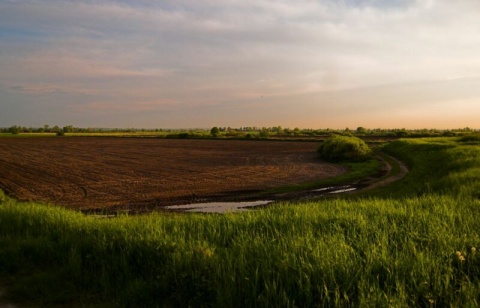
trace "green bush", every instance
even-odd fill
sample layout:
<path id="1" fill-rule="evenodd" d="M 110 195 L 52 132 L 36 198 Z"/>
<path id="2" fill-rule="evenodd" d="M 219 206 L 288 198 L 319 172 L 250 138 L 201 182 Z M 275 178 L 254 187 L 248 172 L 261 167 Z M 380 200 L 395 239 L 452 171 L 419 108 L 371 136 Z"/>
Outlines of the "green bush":
<path id="1" fill-rule="evenodd" d="M 13 126 L 9 128 L 9 132 L 14 135 L 18 135 L 20 132 L 20 127 L 16 126 Z"/>
<path id="2" fill-rule="evenodd" d="M 217 127 L 213 127 L 210 131 L 210 132 L 213 137 L 217 137 L 220 133 L 220 129 Z"/>
<path id="3" fill-rule="evenodd" d="M 369 158 L 371 154 L 371 150 L 367 144 L 362 140 L 356 137 L 344 136 L 336 135 L 332 135 L 321 144 L 317 150 L 320 155 L 320 157 L 328 161 L 335 161 L 333 162 L 350 160 L 351 161 L 359 161 L 364 160 Z"/>
<path id="4" fill-rule="evenodd" d="M 169 134 L 165 136 L 165 138 L 170 139 L 187 139 L 193 136 L 188 133 L 180 133 L 176 134 Z"/>

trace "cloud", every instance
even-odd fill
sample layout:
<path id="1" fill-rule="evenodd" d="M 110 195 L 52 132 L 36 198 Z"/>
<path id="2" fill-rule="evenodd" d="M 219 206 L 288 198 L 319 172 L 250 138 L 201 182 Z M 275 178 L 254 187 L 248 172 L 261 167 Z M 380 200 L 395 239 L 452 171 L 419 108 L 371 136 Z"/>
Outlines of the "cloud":
<path id="1" fill-rule="evenodd" d="M 93 101 L 81 104 L 73 104 L 67 107 L 76 112 L 87 113 L 105 113 L 126 114 L 148 112 L 156 111 L 154 112 L 170 110 L 172 106 L 176 106 L 177 102 L 167 99 L 163 100 L 149 101 L 136 101 L 135 104 L 132 104 L 127 101 L 119 101 L 115 102 L 109 101 Z"/>
<path id="2" fill-rule="evenodd" d="M 60 92 L 62 91 L 60 88 L 50 85 L 36 84 L 38 85 L 29 85 L 11 86 L 10 89 L 15 92 L 29 93 L 33 94 L 52 93 Z"/>
<path id="3" fill-rule="evenodd" d="M 384 112 L 410 105 L 403 84 L 416 84 L 423 89 L 416 103 L 430 106 L 432 100 L 450 96 L 451 88 L 436 87 L 437 93 L 427 93 L 431 83 L 477 77 L 480 66 L 480 36 L 476 26 L 480 17 L 480 2 L 473 0 L 452 1 L 442 0 L 403 0 L 285 1 L 250 0 L 146 1 L 80 1 L 33 0 L 29 1 L 1 1 L 0 6 L 0 38 L 2 42 L 0 53 L 0 86 L 17 96 L 19 100 L 25 95 L 45 95 L 61 106 L 73 101 L 87 110 L 100 109 L 136 110 L 154 113 L 166 109 L 177 110 L 179 121 L 183 121 L 180 113 L 188 106 L 203 107 L 213 114 L 213 109 L 237 111 L 239 104 L 245 104 L 253 114 L 250 118 L 260 119 L 266 105 L 277 108 L 279 115 L 297 114 L 296 108 L 311 114 L 313 110 L 331 110 L 330 104 L 338 104 L 337 112 L 347 115 L 363 99 L 368 100 L 382 93 L 382 87 L 399 89 L 390 93 L 397 96 L 395 105 L 386 100 L 377 104 Z M 343 98 L 341 103 L 324 100 L 314 103 L 315 97 L 335 96 Z M 474 97 L 479 93 L 468 87 L 464 90 Z M 355 88 L 365 94 L 356 96 Z"/>

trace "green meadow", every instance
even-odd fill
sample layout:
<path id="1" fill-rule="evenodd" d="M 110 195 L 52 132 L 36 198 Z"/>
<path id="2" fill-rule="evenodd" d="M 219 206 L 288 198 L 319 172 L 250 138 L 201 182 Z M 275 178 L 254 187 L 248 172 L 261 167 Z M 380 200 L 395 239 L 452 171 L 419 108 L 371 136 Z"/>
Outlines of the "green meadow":
<path id="1" fill-rule="evenodd" d="M 52 205 L 20 202 L 0 194 L 0 286 L 6 289 L 2 301 L 10 301 L 19 306 L 178 307 L 443 307 L 475 307 L 480 305 L 480 244 L 480 141 L 455 138 L 430 138 L 426 139 L 403 139 L 384 145 L 383 151 L 406 162 L 411 170 L 405 178 L 388 186 L 366 193 L 338 198 L 322 198 L 306 202 L 285 203 L 248 212 L 221 214 L 175 214 L 155 213 L 138 216 L 123 216 L 107 219 L 97 218 Z"/>

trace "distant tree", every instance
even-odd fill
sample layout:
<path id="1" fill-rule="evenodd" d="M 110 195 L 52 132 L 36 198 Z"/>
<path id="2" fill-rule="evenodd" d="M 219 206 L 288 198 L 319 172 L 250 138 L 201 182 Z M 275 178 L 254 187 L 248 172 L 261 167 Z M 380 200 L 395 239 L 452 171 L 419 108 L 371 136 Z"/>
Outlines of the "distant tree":
<path id="1" fill-rule="evenodd" d="M 217 137 L 219 135 L 220 131 L 221 130 L 217 127 L 213 127 L 210 131 L 210 132 L 213 137 Z"/>
<path id="2" fill-rule="evenodd" d="M 268 130 L 266 128 L 262 128 L 260 132 L 259 133 L 260 138 L 268 138 L 269 134 Z"/>
<path id="3" fill-rule="evenodd" d="M 360 134 L 364 134 L 368 131 L 363 127 L 357 127 L 356 132 L 356 133 Z"/>
<path id="4" fill-rule="evenodd" d="M 15 125 L 13 127 L 12 125 L 9 129 L 9 132 L 14 135 L 16 135 L 20 133 L 20 127 L 19 127 Z"/>
<path id="5" fill-rule="evenodd" d="M 453 137 L 457 135 L 454 133 L 454 132 L 446 130 L 446 132 L 445 130 L 442 134 L 442 136 L 449 137 Z"/>
<path id="6" fill-rule="evenodd" d="M 70 133 L 74 131 L 74 127 L 71 125 L 67 125 L 69 126 L 64 126 L 63 128 L 63 132 L 66 133 Z"/>
<path id="7" fill-rule="evenodd" d="M 395 133 L 396 136 L 401 138 L 406 137 L 410 134 L 409 133 L 407 130 L 403 129 L 399 130 L 398 129 Z"/>

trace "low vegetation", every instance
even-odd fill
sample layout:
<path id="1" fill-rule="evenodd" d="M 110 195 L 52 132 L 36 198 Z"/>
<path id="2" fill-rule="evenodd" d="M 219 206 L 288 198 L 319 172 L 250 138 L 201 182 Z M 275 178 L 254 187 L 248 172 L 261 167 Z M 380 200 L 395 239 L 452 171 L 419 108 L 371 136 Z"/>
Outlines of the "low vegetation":
<path id="1" fill-rule="evenodd" d="M 474 307 L 480 304 L 480 231 L 478 219 L 480 204 L 480 146 L 462 143 L 456 138 L 399 140 L 386 146 L 384 150 L 401 158 L 409 164 L 411 171 L 407 177 L 375 195 L 352 199 L 330 199 L 278 205 L 270 208 L 236 214 L 216 215 L 201 215 L 150 214 L 142 216 L 101 219 L 53 206 L 19 202 L 0 195 L 0 276 L 7 286 L 7 296 L 11 299 L 28 305 L 43 306 L 61 305 L 150 306 L 212 306 L 216 307 L 285 306 L 313 307 L 317 306 Z"/>
<path id="2" fill-rule="evenodd" d="M 478 133 L 474 133 L 476 134 L 472 134 L 466 135 L 464 136 L 459 139 L 460 142 L 463 142 L 478 143 L 476 144 L 480 143 L 480 134 Z"/>
<path id="3" fill-rule="evenodd" d="M 284 128 L 280 126 L 266 127 L 236 127 L 238 128 L 216 126 L 209 129 L 164 129 L 158 128 L 154 129 L 150 128 L 105 128 L 77 127 L 70 125 L 60 127 L 57 125 L 51 126 L 46 124 L 41 127 L 28 127 L 17 125 L 0 128 L 0 137 L 4 134 L 13 135 L 17 136 L 27 134 L 41 134 L 50 133 L 54 134 L 62 132 L 67 136 L 106 136 L 139 137 L 180 138 L 223 138 L 246 139 L 279 139 L 283 140 L 296 139 L 324 139 L 334 134 L 346 136 L 354 136 L 371 141 L 381 139 L 411 138 L 434 137 L 458 137 L 470 135 L 479 132 L 468 127 L 448 130 L 432 129 L 417 129 L 411 130 L 403 129 L 382 129 L 376 128 L 372 129 L 361 127 L 354 129 L 344 128 L 346 129 L 316 129 Z"/>
<path id="4" fill-rule="evenodd" d="M 320 157 L 328 161 L 336 162 L 345 161 L 361 161 L 370 158 L 372 152 L 369 146 L 363 140 L 356 137 L 343 136 L 337 135 L 333 135 L 329 137 L 329 138 L 322 142 L 318 149 Z"/>

